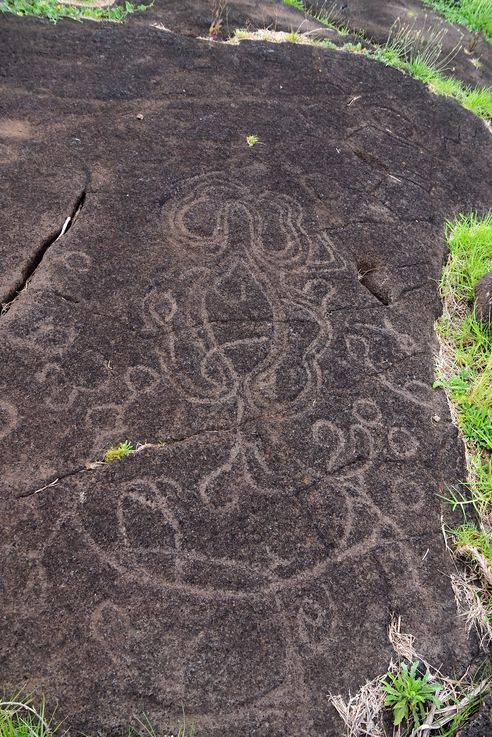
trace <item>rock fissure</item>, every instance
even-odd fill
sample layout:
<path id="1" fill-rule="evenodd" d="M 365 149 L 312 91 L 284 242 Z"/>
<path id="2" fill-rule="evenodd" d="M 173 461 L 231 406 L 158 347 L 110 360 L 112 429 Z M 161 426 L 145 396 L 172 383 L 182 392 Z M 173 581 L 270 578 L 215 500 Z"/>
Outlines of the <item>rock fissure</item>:
<path id="1" fill-rule="evenodd" d="M 103 468 L 109 468 L 118 461 L 107 462 L 102 460 L 88 462 L 83 466 L 58 474 L 54 474 L 39 487 L 35 489 L 32 489 L 17 495 L 15 499 L 22 499 L 34 496 L 66 479 L 82 473 L 93 471 Z M 204 428 L 203 430 L 186 435 L 166 438 L 159 442 L 155 443 L 147 443 L 138 444 L 136 448 L 129 453 L 128 457 L 133 456 L 143 451 L 150 449 L 156 449 L 163 450 L 170 446 L 177 444 L 186 442 L 194 438 L 209 435 L 234 432 L 235 428 Z"/>
<path id="2" fill-rule="evenodd" d="M 78 197 L 75 203 L 71 213 L 64 221 L 61 227 L 48 237 L 35 252 L 23 270 L 22 278 L 6 296 L 4 301 L 1 304 L 0 317 L 5 314 L 19 297 L 21 293 L 29 284 L 43 260 L 50 247 L 68 232 L 78 217 L 85 202 L 86 194 L 85 188 Z"/>

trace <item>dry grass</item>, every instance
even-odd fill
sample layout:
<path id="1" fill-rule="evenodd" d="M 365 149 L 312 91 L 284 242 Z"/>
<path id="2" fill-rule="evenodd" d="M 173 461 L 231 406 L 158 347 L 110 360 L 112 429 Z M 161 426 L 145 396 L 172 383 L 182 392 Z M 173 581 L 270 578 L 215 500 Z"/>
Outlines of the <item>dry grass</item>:
<path id="1" fill-rule="evenodd" d="M 360 690 L 354 695 L 349 695 L 346 701 L 339 695 L 330 696 L 333 705 L 344 723 L 346 731 L 346 737 L 385 737 L 385 731 L 381 724 L 384 707 L 384 694 L 382 688 L 382 678 L 378 677 L 362 686 Z"/>
<path id="2" fill-rule="evenodd" d="M 263 41 L 273 43 L 294 43 L 302 45 L 318 46 L 322 43 L 315 38 L 312 32 L 301 32 L 300 30 L 288 32 L 271 30 L 272 29 L 261 29 L 253 32 L 245 29 L 238 29 L 235 33 L 226 43 L 235 45 L 244 40 L 257 41 Z"/>
<path id="3" fill-rule="evenodd" d="M 492 623 L 490 616 L 489 608 L 484 604 L 479 586 L 477 584 L 475 576 L 468 572 L 464 571 L 459 571 L 451 575 L 451 583 L 457 604 L 459 616 L 464 619 L 468 631 L 474 630 L 480 639 L 481 646 L 485 649 L 492 643 Z"/>

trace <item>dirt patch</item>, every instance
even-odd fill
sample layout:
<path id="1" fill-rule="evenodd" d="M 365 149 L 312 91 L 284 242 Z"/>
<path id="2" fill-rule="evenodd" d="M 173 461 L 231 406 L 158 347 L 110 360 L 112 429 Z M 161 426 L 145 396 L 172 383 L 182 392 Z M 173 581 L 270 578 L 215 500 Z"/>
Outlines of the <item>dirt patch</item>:
<path id="1" fill-rule="evenodd" d="M 5 119 L 0 119 L 0 139 L 27 140 L 32 137 L 32 131 L 31 126 L 28 121 L 3 118 Z"/>
<path id="2" fill-rule="evenodd" d="M 439 99 L 396 71 L 355 56 L 304 46 L 247 42 L 236 46 L 203 42 L 143 27 L 43 23 L 5 16 L 0 32 L 1 66 L 5 73 L 2 108 L 36 128 L 38 138 L 5 143 L 24 163 L 3 169 L 2 276 L 15 253 L 18 272 L 25 273 L 39 256 L 29 284 L 0 320 L 1 547 L 0 656 L 2 682 L 41 689 L 60 703 L 59 715 L 86 733 L 121 729 L 144 711 L 162 732 L 174 728 L 184 708 L 203 736 L 336 736 L 340 729 L 328 693 L 353 690 L 385 668 L 391 654 L 386 633 L 391 612 L 397 612 L 428 658 L 456 671 L 475 654 L 456 615 L 436 494 L 463 474 L 461 448 L 442 393 L 433 391 L 434 321 L 440 309 L 436 286 L 444 256 L 442 224 L 454 212 L 490 204 L 491 138 L 484 124 L 452 102 Z M 111 445 L 124 440 L 164 442 L 118 463 L 82 471 Z M 84 205 L 66 236 L 56 237 L 84 194 Z M 249 148 L 245 137 L 253 133 L 261 142 Z"/>

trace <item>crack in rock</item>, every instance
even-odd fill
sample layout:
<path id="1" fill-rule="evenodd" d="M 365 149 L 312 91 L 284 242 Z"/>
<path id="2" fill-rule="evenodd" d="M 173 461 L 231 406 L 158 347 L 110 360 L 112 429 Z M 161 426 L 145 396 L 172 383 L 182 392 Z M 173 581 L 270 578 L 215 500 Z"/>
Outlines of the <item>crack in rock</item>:
<path id="1" fill-rule="evenodd" d="M 6 296 L 5 300 L 1 304 L 0 317 L 6 314 L 12 305 L 28 285 L 42 262 L 47 252 L 51 246 L 68 232 L 79 215 L 82 208 L 85 202 L 86 194 L 85 188 L 78 197 L 75 203 L 71 213 L 65 220 L 60 229 L 58 229 L 41 244 L 29 261 L 23 271 L 21 279 Z"/>

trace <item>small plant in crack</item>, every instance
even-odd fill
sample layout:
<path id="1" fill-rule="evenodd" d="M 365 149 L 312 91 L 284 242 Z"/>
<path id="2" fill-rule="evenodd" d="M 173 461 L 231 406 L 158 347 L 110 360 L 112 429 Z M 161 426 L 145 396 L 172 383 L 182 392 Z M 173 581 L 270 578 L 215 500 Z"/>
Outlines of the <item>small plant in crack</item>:
<path id="1" fill-rule="evenodd" d="M 256 145 L 261 143 L 258 136 L 254 134 L 251 134 L 246 136 L 246 142 L 249 147 L 253 147 Z"/>
<path id="2" fill-rule="evenodd" d="M 431 673 L 427 669 L 423 676 L 419 676 L 419 669 L 420 663 L 418 660 L 411 663 L 410 668 L 403 662 L 396 674 L 388 673 L 387 678 L 383 685 L 385 695 L 384 704 L 392 709 L 395 727 L 399 725 L 404 721 L 411 723 L 413 727 L 418 729 L 425 720 L 426 708 L 430 703 L 441 708 L 441 701 L 437 697 L 442 685 L 431 681 Z"/>
<path id="3" fill-rule="evenodd" d="M 300 40 L 300 34 L 296 31 L 292 30 L 287 34 L 286 39 L 287 41 L 293 43 L 298 43 Z"/>
<path id="4" fill-rule="evenodd" d="M 121 460 L 132 454 L 135 450 L 132 444 L 128 441 L 124 441 L 117 446 L 111 446 L 106 452 L 103 459 L 105 463 L 110 463 L 116 460 Z"/>

